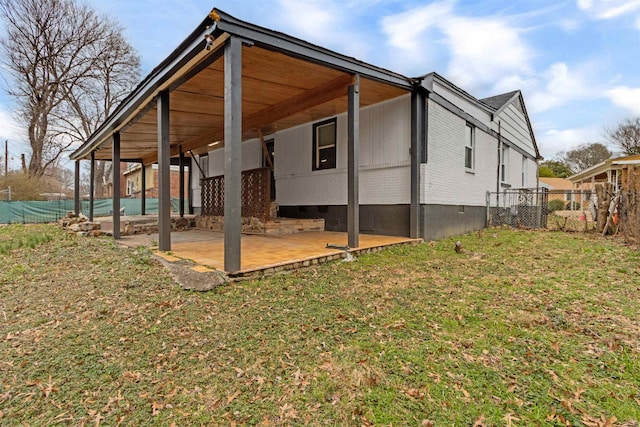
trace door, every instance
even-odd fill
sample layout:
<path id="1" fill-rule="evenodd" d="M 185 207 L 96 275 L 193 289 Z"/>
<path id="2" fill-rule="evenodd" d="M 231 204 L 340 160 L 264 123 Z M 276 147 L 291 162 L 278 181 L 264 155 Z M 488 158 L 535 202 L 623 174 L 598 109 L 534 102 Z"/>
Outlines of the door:
<path id="1" fill-rule="evenodd" d="M 275 143 L 274 139 L 270 139 L 265 142 L 271 163 L 273 167 L 270 174 L 270 197 L 271 201 L 275 201 L 276 197 L 276 184 L 274 172 L 275 172 Z M 269 163 L 263 155 L 262 166 L 265 167 L 269 167 Z"/>

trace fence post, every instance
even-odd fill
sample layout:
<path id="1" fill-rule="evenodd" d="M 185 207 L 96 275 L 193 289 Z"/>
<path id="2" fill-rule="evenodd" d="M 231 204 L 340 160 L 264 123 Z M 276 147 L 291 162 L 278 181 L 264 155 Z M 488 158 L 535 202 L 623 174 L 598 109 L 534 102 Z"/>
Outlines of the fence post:
<path id="1" fill-rule="evenodd" d="M 491 194 L 488 190 L 486 193 L 486 222 L 485 227 L 489 227 L 490 225 L 490 200 Z"/>

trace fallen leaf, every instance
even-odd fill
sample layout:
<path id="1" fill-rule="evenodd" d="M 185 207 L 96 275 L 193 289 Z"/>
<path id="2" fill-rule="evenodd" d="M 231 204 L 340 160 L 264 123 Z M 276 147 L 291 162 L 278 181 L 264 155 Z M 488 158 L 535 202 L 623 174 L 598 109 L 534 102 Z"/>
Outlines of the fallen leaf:
<path id="1" fill-rule="evenodd" d="M 232 395 L 228 395 L 227 398 L 227 404 L 229 404 L 238 397 L 241 393 L 241 392 L 242 391 L 238 390 Z"/>
<path id="2" fill-rule="evenodd" d="M 511 413 L 507 413 L 504 418 L 505 418 L 507 427 L 513 427 L 515 421 L 519 421 L 520 419 L 516 417 Z"/>
<path id="3" fill-rule="evenodd" d="M 152 416 L 156 416 L 159 414 L 160 410 L 164 408 L 164 405 L 160 403 L 154 401 L 152 404 Z"/>
<path id="4" fill-rule="evenodd" d="M 486 427 L 486 425 L 484 423 L 485 418 L 484 414 L 481 414 L 476 420 L 473 425 L 473 427 Z"/>

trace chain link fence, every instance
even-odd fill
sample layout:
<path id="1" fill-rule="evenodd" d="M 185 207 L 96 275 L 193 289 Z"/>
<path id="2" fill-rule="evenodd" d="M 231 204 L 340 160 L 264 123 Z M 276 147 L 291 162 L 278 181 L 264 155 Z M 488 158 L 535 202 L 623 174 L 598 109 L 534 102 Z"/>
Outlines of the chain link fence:
<path id="1" fill-rule="evenodd" d="M 512 227 L 532 229 L 555 228 L 564 228 L 589 229 L 595 226 L 597 211 L 597 202 L 595 192 L 591 191 L 535 189 L 518 189 L 499 192 L 488 192 L 486 201 L 488 226 L 500 226 L 507 225 Z"/>

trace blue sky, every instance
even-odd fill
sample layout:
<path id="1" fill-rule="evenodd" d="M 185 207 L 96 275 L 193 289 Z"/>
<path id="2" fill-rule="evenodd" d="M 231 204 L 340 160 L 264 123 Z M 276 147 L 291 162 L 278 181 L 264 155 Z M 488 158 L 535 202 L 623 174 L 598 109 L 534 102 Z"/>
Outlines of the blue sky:
<path id="1" fill-rule="evenodd" d="M 125 36 L 140 53 L 145 75 L 171 52 L 202 20 L 212 8 L 216 7 L 242 20 L 286 33 L 408 76 L 418 76 L 434 70 L 479 99 L 517 89 L 522 90 L 541 153 L 547 160 L 582 143 L 605 142 L 605 129 L 628 117 L 640 115 L 640 0 L 478 0 L 472 1 L 354 0 L 85 0 L 96 9 L 119 21 L 125 28 Z M 17 158 L 26 148 L 21 130 L 12 116 L 12 101 L 6 94 L 6 79 L 0 79 L 0 140 L 8 139 L 12 157 Z"/>

